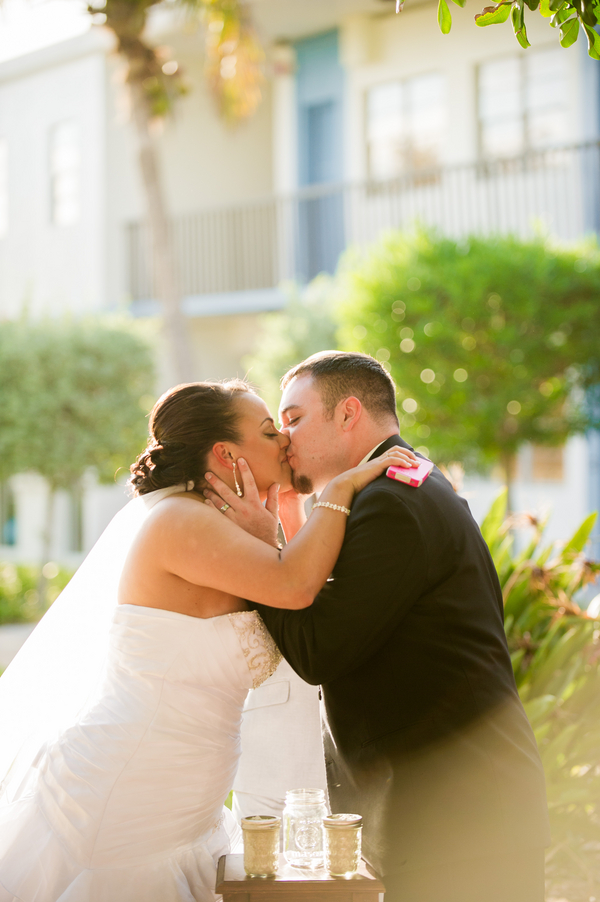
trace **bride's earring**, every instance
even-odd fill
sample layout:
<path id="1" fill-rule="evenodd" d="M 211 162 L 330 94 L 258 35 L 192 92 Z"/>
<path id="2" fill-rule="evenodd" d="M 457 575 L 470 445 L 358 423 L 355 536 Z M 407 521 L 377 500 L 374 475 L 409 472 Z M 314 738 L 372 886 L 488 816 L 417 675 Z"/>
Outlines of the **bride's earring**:
<path id="1" fill-rule="evenodd" d="M 242 491 L 238 482 L 236 472 L 236 461 L 234 460 L 232 461 L 233 465 L 233 471 L 234 481 L 236 489 L 236 493 L 238 497 L 242 497 Z"/>

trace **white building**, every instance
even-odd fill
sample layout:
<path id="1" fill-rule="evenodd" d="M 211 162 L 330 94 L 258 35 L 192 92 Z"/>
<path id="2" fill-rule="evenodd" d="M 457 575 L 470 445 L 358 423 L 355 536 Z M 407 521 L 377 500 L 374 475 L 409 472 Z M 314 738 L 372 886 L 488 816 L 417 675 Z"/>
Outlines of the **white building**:
<path id="1" fill-rule="evenodd" d="M 170 45 L 194 88 L 181 100 L 159 140 L 162 174 L 171 215 L 183 304 L 195 342 L 198 378 L 220 378 L 240 373 L 240 360 L 253 346 L 261 312 L 282 306 L 281 281 L 290 278 L 306 280 L 323 270 L 332 271 L 343 247 L 372 239 L 385 227 L 407 225 L 419 218 L 458 236 L 474 230 L 529 232 L 540 219 L 556 235 L 570 240 L 599 227 L 600 65 L 588 59 L 583 39 L 567 51 L 558 47 L 556 34 L 536 13 L 527 18 L 532 49 L 521 51 L 508 24 L 479 30 L 473 20 L 478 3 L 454 10 L 452 34 L 444 37 L 437 29 L 433 4 L 411 0 L 397 17 L 391 0 L 254 0 L 251 7 L 269 59 L 263 102 L 253 119 L 232 131 L 220 121 L 203 81 L 202 30 L 162 13 L 151 25 L 157 42 Z M 106 311 L 128 306 L 139 316 L 155 311 L 134 134 L 128 113 L 123 64 L 114 53 L 110 34 L 96 27 L 84 35 L 0 64 L 0 316 L 13 317 L 27 304 L 32 313 Z M 558 454 L 527 448 L 522 453 L 515 494 L 517 508 L 554 508 L 550 535 L 564 538 L 590 510 L 600 507 L 600 442 L 597 436 L 573 439 Z M 36 478 L 23 475 L 3 488 L 0 498 L 4 540 L 0 557 L 37 558 L 43 493 Z M 59 504 L 54 557 L 74 561 L 92 544 L 110 513 L 124 501 L 122 489 L 89 488 L 80 511 L 66 495 Z M 500 483 L 470 479 L 465 487 L 475 514 L 481 516 Z"/>

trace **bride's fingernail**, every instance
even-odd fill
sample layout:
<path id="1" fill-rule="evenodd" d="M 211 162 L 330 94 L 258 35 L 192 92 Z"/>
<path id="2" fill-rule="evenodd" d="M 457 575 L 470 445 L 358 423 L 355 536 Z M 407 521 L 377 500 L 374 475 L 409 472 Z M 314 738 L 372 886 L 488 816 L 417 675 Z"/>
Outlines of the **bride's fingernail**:
<path id="1" fill-rule="evenodd" d="M 240 464 L 242 466 L 246 466 L 246 462 L 245 459 L 241 458 L 238 458 L 238 464 Z"/>
<path id="2" fill-rule="evenodd" d="M 212 473 L 209 472 L 205 474 L 205 478 L 210 481 L 211 480 L 214 478 Z"/>

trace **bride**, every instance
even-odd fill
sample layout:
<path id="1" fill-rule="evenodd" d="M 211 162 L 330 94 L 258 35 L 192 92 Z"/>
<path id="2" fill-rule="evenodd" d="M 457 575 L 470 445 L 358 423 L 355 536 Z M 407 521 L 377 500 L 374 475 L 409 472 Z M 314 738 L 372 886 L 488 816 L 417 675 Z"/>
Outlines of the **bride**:
<path id="1" fill-rule="evenodd" d="M 301 500 L 291 489 L 286 436 L 278 432 L 266 406 L 243 382 L 182 384 L 163 395 L 151 412 L 149 445 L 131 468 L 134 498 L 116 517 L 0 681 L 0 902 L 213 902 L 216 862 L 236 842 L 239 830 L 223 804 L 231 788 L 240 752 L 239 734 L 242 706 L 248 691 L 266 679 L 278 665 L 279 653 L 256 612 L 247 610 L 243 598 L 282 608 L 308 607 L 330 574 L 341 546 L 348 509 L 355 494 L 392 464 L 410 466 L 414 455 L 399 448 L 331 480 L 305 526 Z M 282 551 L 277 545 L 278 489 L 282 524 L 288 543 Z"/>

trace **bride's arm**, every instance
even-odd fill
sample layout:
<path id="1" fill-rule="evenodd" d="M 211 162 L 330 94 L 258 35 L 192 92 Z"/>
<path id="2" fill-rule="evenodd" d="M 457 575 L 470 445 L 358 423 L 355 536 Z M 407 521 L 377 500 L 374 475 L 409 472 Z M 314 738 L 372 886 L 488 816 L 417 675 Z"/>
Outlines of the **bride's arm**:
<path id="1" fill-rule="evenodd" d="M 211 505 L 181 503 L 182 499 L 172 498 L 162 503 L 146 537 L 148 554 L 164 569 L 193 584 L 210 587 L 272 607 L 299 609 L 310 605 L 332 571 L 343 541 L 347 516 L 342 512 L 325 506 L 314 509 L 307 523 L 281 552 L 240 528 Z M 406 459 L 401 448 L 395 448 L 375 460 L 348 471 L 332 480 L 320 497 L 320 502 L 349 508 L 355 494 L 391 465 L 402 465 Z M 211 483 L 234 510 L 241 500 L 214 476 Z M 245 496 L 258 495 L 249 467 L 239 462 L 243 473 Z M 275 517 L 263 509 L 264 516 Z"/>

